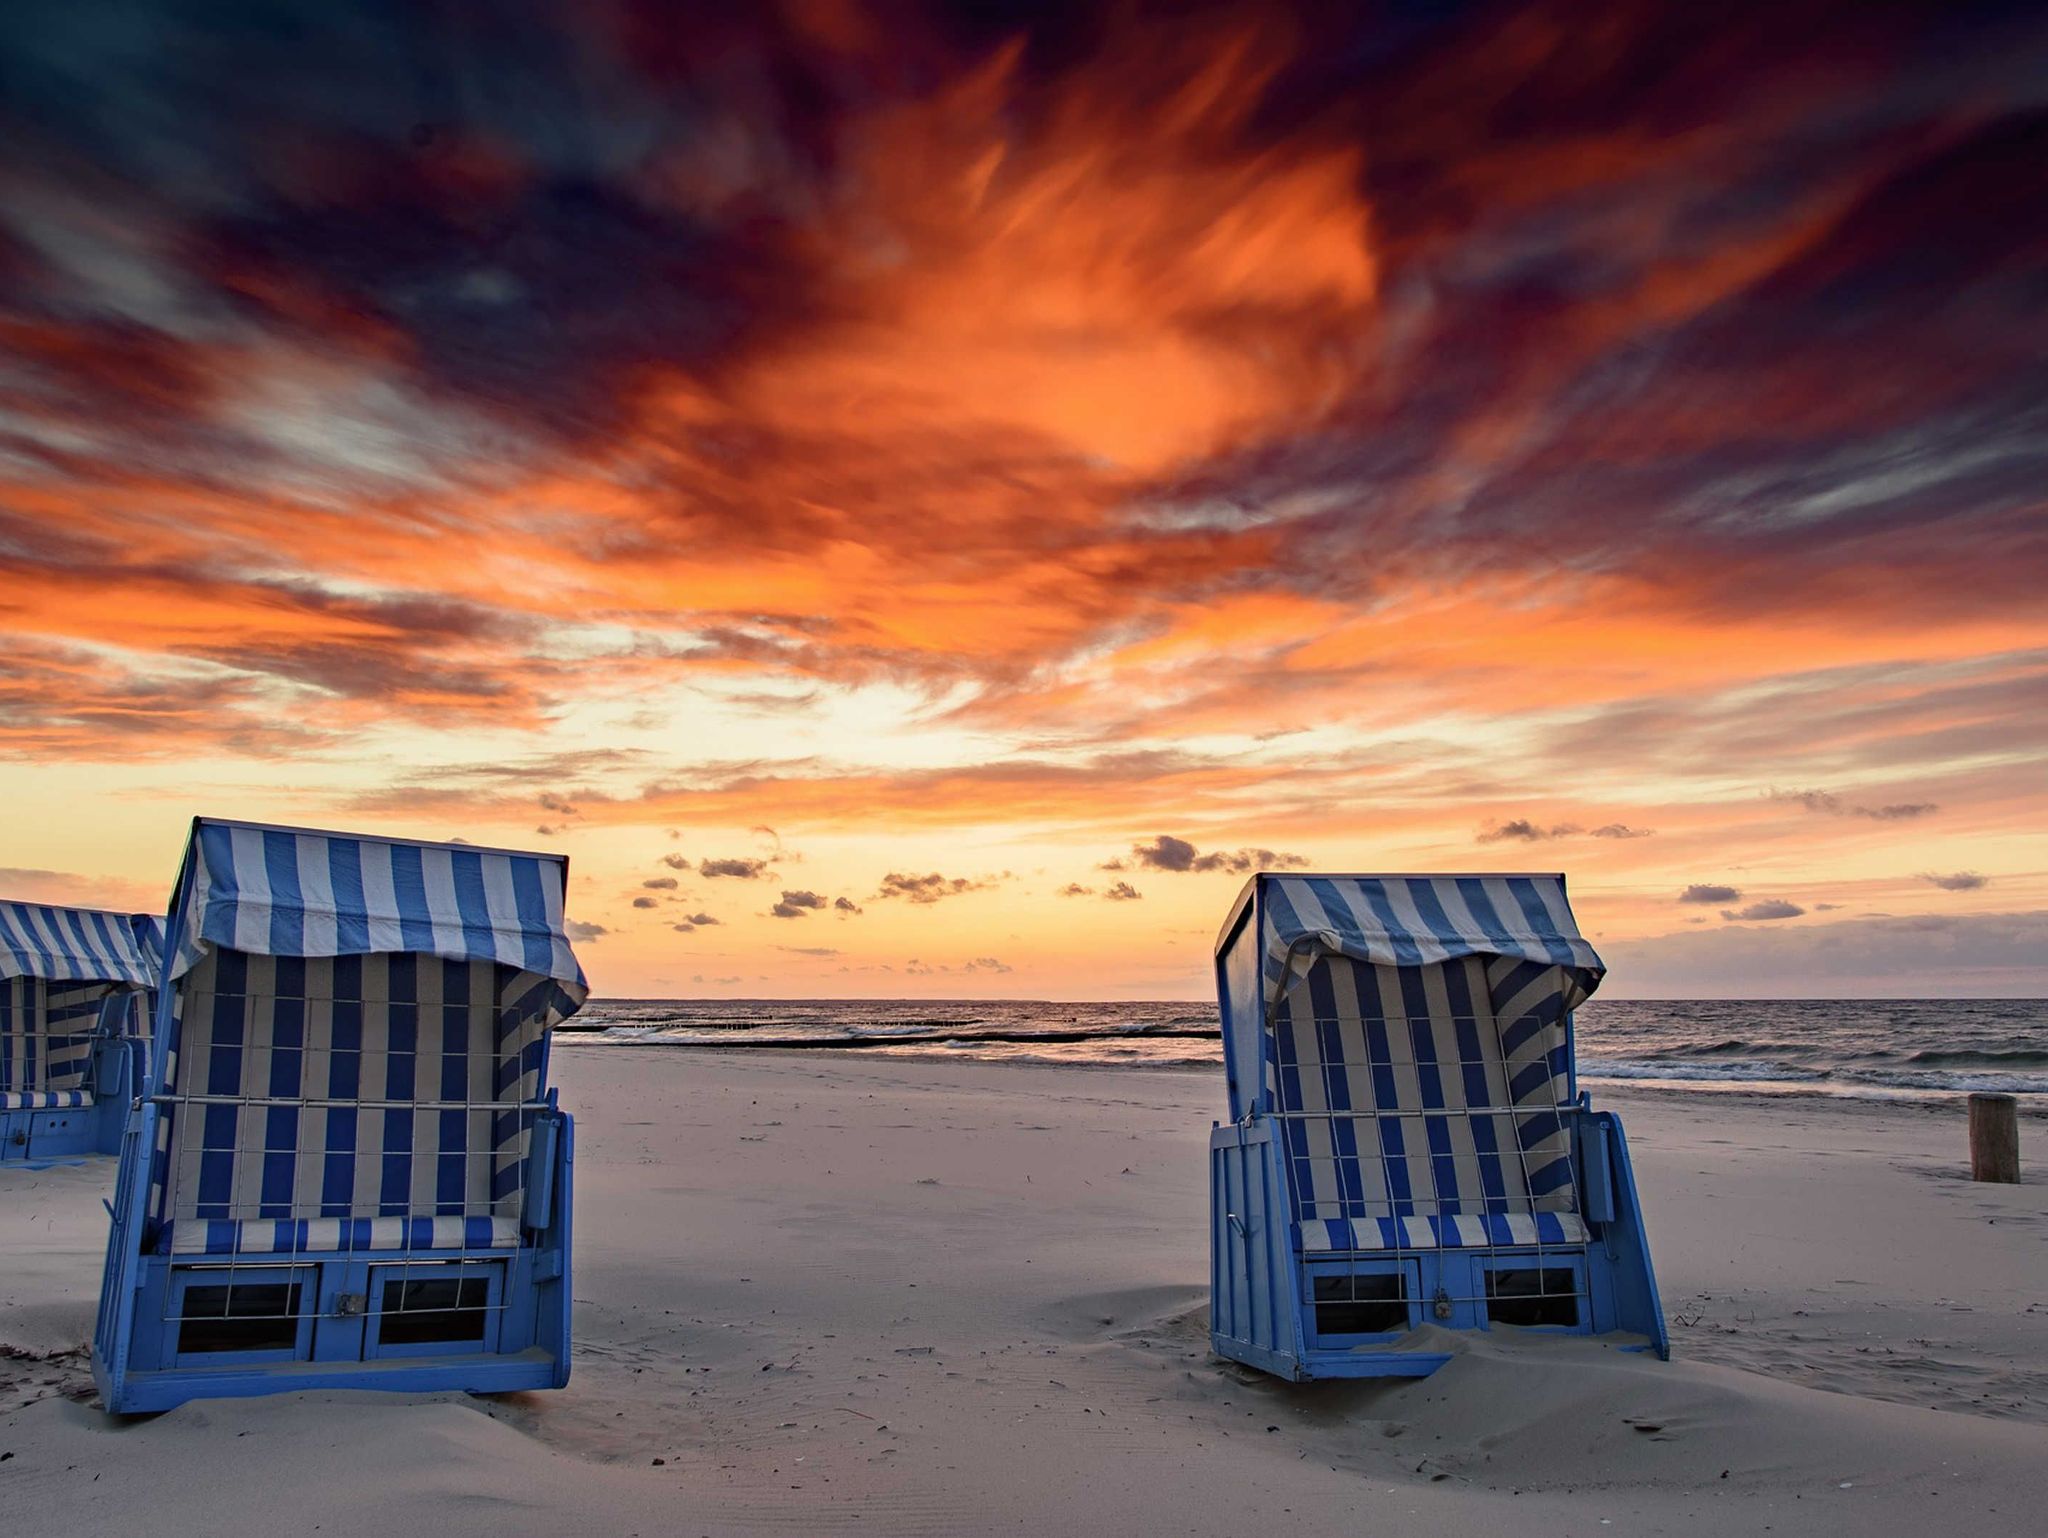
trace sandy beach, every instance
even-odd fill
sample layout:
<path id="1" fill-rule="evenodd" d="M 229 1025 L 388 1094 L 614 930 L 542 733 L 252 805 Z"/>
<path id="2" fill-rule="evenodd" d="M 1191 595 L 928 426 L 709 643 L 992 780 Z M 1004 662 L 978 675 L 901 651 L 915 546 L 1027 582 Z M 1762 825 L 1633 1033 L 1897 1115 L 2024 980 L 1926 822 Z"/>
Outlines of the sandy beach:
<path id="1" fill-rule="evenodd" d="M 200 1404 L 118 1423 L 96 1408 L 83 1349 L 97 1293 L 113 1161 L 0 1174 L 0 1500 L 9 1534 L 191 1532 L 996 1533 L 1352 1533 L 1385 1523 L 1413 1533 L 1922 1532 L 1939 1525 L 2023 1532 L 2048 1498 L 2048 1189 L 1968 1183 L 1960 1108 L 1640 1091 L 1600 1096 L 1627 1114 L 1676 1354 L 1669 1364 L 1604 1343 L 1500 1334 L 1452 1343 L 1454 1363 L 1421 1383 L 1291 1387 L 1213 1360 L 1206 1346 L 1205 1138 L 1222 1092 L 1215 1075 L 564 1043 L 554 1075 L 579 1122 L 575 1378 L 563 1393 L 492 1399 L 317 1394 Z M 2022 1153 L 2040 1160 L 2043 1122 L 2027 1120 Z"/>

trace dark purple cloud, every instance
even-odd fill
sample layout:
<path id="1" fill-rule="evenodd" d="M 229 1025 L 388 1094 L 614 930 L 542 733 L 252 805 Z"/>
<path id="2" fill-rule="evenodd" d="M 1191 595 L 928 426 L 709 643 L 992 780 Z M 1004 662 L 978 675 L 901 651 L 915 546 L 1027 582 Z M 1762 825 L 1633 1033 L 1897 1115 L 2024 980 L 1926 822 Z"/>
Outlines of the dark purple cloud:
<path id="1" fill-rule="evenodd" d="M 1722 884 L 1696 883 L 1686 887 L 1677 900 L 1682 903 L 1719 905 L 1739 900 L 1741 893 L 1736 887 Z"/>
<path id="2" fill-rule="evenodd" d="M 1228 872 L 1242 874 L 1257 870 L 1305 869 L 1309 863 L 1305 857 L 1263 848 L 1242 848 L 1228 851 L 1218 850 L 1202 853 L 1192 843 L 1174 836 L 1161 834 L 1149 841 L 1133 845 L 1130 863 L 1135 868 L 1180 873 Z M 1102 870 L 1126 869 L 1125 861 L 1119 859 L 1104 863 Z"/>
<path id="3" fill-rule="evenodd" d="M 877 899 L 902 898 L 914 904 L 927 904 L 975 891 L 993 888 L 998 882 L 988 878 L 975 879 L 962 877 L 948 878 L 937 872 L 918 874 L 891 872 L 883 877 L 876 895 Z"/>

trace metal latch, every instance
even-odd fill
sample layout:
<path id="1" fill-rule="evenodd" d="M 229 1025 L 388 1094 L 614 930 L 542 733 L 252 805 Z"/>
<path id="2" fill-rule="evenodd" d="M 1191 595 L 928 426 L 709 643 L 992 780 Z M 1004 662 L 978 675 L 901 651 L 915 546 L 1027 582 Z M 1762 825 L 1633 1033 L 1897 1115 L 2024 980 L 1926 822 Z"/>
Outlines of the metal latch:
<path id="1" fill-rule="evenodd" d="M 335 1315 L 344 1318 L 359 1316 L 366 1312 L 367 1296 L 362 1293 L 338 1293 L 335 1298 Z"/>

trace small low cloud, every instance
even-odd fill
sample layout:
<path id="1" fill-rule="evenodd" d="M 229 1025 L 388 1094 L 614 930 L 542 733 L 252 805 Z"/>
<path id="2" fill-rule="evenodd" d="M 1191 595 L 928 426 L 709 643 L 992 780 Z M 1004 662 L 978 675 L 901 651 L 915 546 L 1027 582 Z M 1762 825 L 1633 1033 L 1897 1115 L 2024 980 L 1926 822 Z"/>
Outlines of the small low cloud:
<path id="1" fill-rule="evenodd" d="M 992 888 L 998 884 L 992 879 L 947 878 L 936 872 L 920 875 L 892 872 L 885 875 L 876 894 L 877 899 L 903 898 L 913 903 L 926 904 L 974 891 Z"/>
<path id="2" fill-rule="evenodd" d="M 685 933 L 701 928 L 719 925 L 721 921 L 710 914 L 701 912 L 671 924 L 674 930 Z"/>
<path id="3" fill-rule="evenodd" d="M 834 910 L 844 915 L 860 915 L 864 911 L 861 906 L 848 897 L 840 896 L 835 899 L 832 905 Z"/>
<path id="4" fill-rule="evenodd" d="M 691 869 L 691 861 L 685 857 L 677 854 L 670 854 L 661 857 L 660 863 L 675 871 L 687 871 Z"/>
<path id="5" fill-rule="evenodd" d="M 566 933 L 573 942 L 594 942 L 610 933 L 606 927 L 598 923 L 576 920 L 568 920 L 565 925 Z"/>
<path id="6" fill-rule="evenodd" d="M 1931 872 L 1922 872 L 1919 879 L 1945 891 L 1968 891 L 1981 889 L 1989 885 L 1989 878 L 1975 871 L 1961 871 L 1946 874 Z"/>
<path id="7" fill-rule="evenodd" d="M 1686 887 L 1680 894 L 1677 900 L 1682 903 L 1701 904 L 1725 904 L 1739 900 L 1741 893 L 1738 888 L 1728 885 L 1704 883 L 1695 883 Z"/>
<path id="8" fill-rule="evenodd" d="M 713 878 L 759 879 L 766 873 L 769 863 L 766 859 L 743 858 L 719 858 L 702 860 L 697 868 L 703 877 Z"/>
<path id="9" fill-rule="evenodd" d="M 1127 882 L 1118 881 L 1104 891 L 1103 896 L 1110 901 L 1131 901 L 1141 899 L 1143 894 Z"/>
<path id="10" fill-rule="evenodd" d="M 1533 842 L 1560 836 L 1575 830 L 1568 824 L 1546 829 L 1525 818 L 1516 818 L 1492 825 L 1477 835 L 1477 842 L 1488 844 L 1509 841 Z"/>
<path id="11" fill-rule="evenodd" d="M 642 882 L 642 887 L 649 890 L 666 891 L 675 891 L 679 885 L 678 879 L 672 877 L 648 878 Z"/>
<path id="12" fill-rule="evenodd" d="M 1781 899 L 1768 899 L 1753 903 L 1740 910 L 1723 910 L 1721 917 L 1729 921 L 1768 921 L 1795 918 L 1803 915 L 1806 910 L 1797 904 Z"/>
<path id="13" fill-rule="evenodd" d="M 1476 841 L 1483 844 L 1510 842 L 1537 842 L 1583 835 L 1607 840 L 1631 840 L 1655 836 L 1655 829 L 1635 827 L 1620 821 L 1609 822 L 1589 829 L 1575 823 L 1566 822 L 1545 825 L 1525 816 L 1491 824 L 1476 835 Z"/>
<path id="14" fill-rule="evenodd" d="M 1617 820 L 1588 829 L 1579 824 L 1567 822 L 1545 825 L 1525 816 L 1492 823 L 1476 835 L 1476 841 L 1483 844 L 1510 842 L 1537 842 L 1583 835 L 1607 840 L 1630 840 L 1654 836 L 1655 829 L 1638 828 Z"/>
<path id="15" fill-rule="evenodd" d="M 780 901 L 771 908 L 771 915 L 780 918 L 800 918 L 807 912 L 828 907 L 828 899 L 817 893 L 805 890 L 785 890 Z"/>
<path id="16" fill-rule="evenodd" d="M 1900 802 L 1871 805 L 1847 801 L 1837 793 L 1819 789 L 1799 790 L 1783 790 L 1772 788 L 1766 792 L 1766 800 L 1799 805 L 1809 812 L 1835 816 L 1850 816 L 1882 821 L 1907 820 L 1927 815 L 1939 810 L 1938 804 L 1930 802 Z"/>
<path id="17" fill-rule="evenodd" d="M 1193 843 L 1175 836 L 1161 834 L 1149 841 L 1133 845 L 1128 863 L 1121 858 L 1103 863 L 1103 870 L 1146 869 L 1177 873 L 1206 873 L 1219 871 L 1243 874 L 1258 870 L 1305 869 L 1310 862 L 1303 856 L 1261 848 L 1242 848 L 1201 853 Z"/>
<path id="18" fill-rule="evenodd" d="M 562 816 L 577 816 L 578 809 L 567 798 L 551 792 L 540 794 L 537 803 L 541 809 Z"/>
<path id="19" fill-rule="evenodd" d="M 932 964 L 914 957 L 905 962 L 902 970 L 905 975 L 923 977 L 985 973 L 1003 974 L 1014 970 L 1011 966 L 994 957 L 978 957 L 956 966 L 949 964 Z M 878 970 L 893 971 L 892 967 L 883 964 Z"/>
<path id="20" fill-rule="evenodd" d="M 645 895 L 633 897 L 631 906 L 636 909 L 653 909 L 659 906 L 659 899 Z"/>
<path id="21" fill-rule="evenodd" d="M 1060 889 L 1058 895 L 1066 897 L 1079 897 L 1093 895 L 1095 889 L 1078 883 L 1070 883 Z"/>
<path id="22" fill-rule="evenodd" d="M 779 945 L 775 948 L 784 953 L 823 958 L 837 957 L 843 953 L 839 950 L 831 947 L 815 946 L 793 946 Z"/>

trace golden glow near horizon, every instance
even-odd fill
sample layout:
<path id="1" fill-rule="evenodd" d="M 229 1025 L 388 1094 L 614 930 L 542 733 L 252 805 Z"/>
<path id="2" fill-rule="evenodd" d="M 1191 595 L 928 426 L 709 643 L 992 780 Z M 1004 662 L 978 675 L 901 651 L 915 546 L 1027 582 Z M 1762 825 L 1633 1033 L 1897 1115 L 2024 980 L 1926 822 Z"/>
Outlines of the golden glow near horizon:
<path id="1" fill-rule="evenodd" d="M 589 165 L 542 119 L 446 123 L 383 139 L 320 92 L 265 154 L 183 102 L 205 197 L 163 165 L 52 136 L 5 183 L 0 335 L 14 363 L 0 405 L 0 896 L 160 907 L 193 813 L 567 851 L 584 964 L 604 995 L 1203 997 L 1212 935 L 1246 869 L 1268 860 L 1339 870 L 1562 870 L 1620 994 L 2038 993 L 2048 989 L 2048 620 L 2038 297 L 1977 184 L 2014 156 L 2002 51 L 1958 49 L 1952 102 L 1903 89 L 1930 20 L 1873 20 L 1854 55 L 1827 60 L 1761 34 L 1729 69 L 1750 94 L 1679 77 L 1592 115 L 1544 106 L 1563 58 L 1632 80 L 1639 60 L 1679 57 L 1649 6 L 1617 12 L 1597 59 L 1540 7 L 1484 36 L 1434 36 L 1369 83 L 1317 95 L 1322 39 L 1290 25 L 1137 29 L 1052 69 L 1018 38 L 912 46 L 853 7 L 795 7 L 784 32 L 719 47 L 793 52 L 851 90 L 802 135 L 760 71 L 699 77 L 595 21 L 575 60 Z M 387 82 L 418 39 L 370 35 L 335 67 Z M 1805 131 L 1854 111 L 1903 130 L 1824 155 Z"/>

